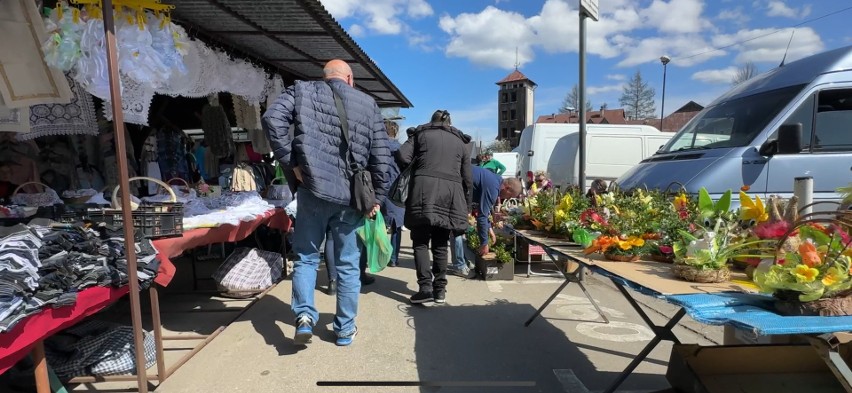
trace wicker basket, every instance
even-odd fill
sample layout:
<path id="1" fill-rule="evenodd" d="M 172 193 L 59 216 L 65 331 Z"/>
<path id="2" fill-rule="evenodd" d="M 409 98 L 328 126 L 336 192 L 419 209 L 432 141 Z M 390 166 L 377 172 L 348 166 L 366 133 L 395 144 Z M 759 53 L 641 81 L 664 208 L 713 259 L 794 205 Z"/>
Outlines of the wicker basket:
<path id="1" fill-rule="evenodd" d="M 145 180 L 154 182 L 161 186 L 170 194 L 172 203 L 177 203 L 177 197 L 175 193 L 168 184 L 159 180 L 153 178 L 147 177 L 134 177 L 129 179 L 128 178 L 128 183 L 138 180 Z M 118 192 L 120 188 L 120 185 L 115 187 L 112 194 L 111 205 L 114 209 L 121 209 L 121 205 L 120 201 L 118 197 Z M 138 204 L 131 202 L 131 210 L 135 210 L 138 209 Z"/>
<path id="2" fill-rule="evenodd" d="M 39 182 L 34 181 L 30 182 L 26 182 L 20 185 L 14 190 L 10 199 L 14 203 L 30 207 L 42 207 L 51 206 L 57 203 L 64 203 L 58 194 L 46 184 Z M 36 193 L 22 194 L 20 198 L 17 198 L 19 191 L 27 185 L 39 185 L 43 187 L 42 192 Z"/>
<path id="3" fill-rule="evenodd" d="M 662 263 L 673 263 L 675 258 L 673 254 L 665 255 L 654 254 L 650 254 L 649 256 L 651 260 Z"/>
<path id="4" fill-rule="evenodd" d="M 640 255 L 622 255 L 607 253 L 605 253 L 604 256 L 607 260 L 621 262 L 636 262 L 640 260 Z"/>
<path id="5" fill-rule="evenodd" d="M 170 186 L 176 181 L 183 183 L 183 188 L 178 191 L 188 196 L 186 197 L 191 196 L 193 188 L 185 179 L 179 177 L 175 177 L 165 182 L 166 184 Z"/>
<path id="6" fill-rule="evenodd" d="M 681 278 L 687 281 L 701 283 L 715 283 L 726 282 L 730 280 L 730 272 L 727 268 L 711 270 L 712 269 L 700 269 L 690 265 L 682 264 L 673 264 L 672 269 L 673 273 L 676 277 Z"/>
<path id="7" fill-rule="evenodd" d="M 852 293 L 848 291 L 832 298 L 819 299 L 814 301 L 806 302 L 798 301 L 798 292 L 788 291 L 780 291 L 775 294 L 776 299 L 775 304 L 775 308 L 780 314 L 790 316 L 852 316 Z"/>

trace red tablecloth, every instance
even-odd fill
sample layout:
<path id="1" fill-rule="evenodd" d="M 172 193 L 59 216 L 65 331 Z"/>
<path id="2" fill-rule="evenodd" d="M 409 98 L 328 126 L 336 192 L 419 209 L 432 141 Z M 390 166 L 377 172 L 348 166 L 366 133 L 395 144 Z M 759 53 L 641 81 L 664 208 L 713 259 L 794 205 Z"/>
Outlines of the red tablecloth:
<path id="1" fill-rule="evenodd" d="M 121 288 L 103 287 L 88 288 L 78 293 L 77 301 L 74 305 L 55 309 L 48 308 L 21 321 L 12 330 L 0 334 L 0 374 L 2 374 L 30 352 L 35 343 L 75 324 L 82 319 L 98 312 L 107 306 L 115 302 L 128 293 L 130 287 L 126 286 Z M 186 250 L 201 246 L 223 242 L 232 242 L 245 239 L 261 225 L 265 224 L 273 228 L 287 231 L 290 226 L 290 220 L 282 208 L 269 211 L 254 221 L 242 222 L 238 226 L 226 225 L 214 228 L 204 228 L 187 231 L 180 237 L 153 240 L 161 261 L 159 272 L 155 282 L 163 286 L 168 285 L 174 276 L 176 269 L 170 259 L 180 255 Z"/>
<path id="2" fill-rule="evenodd" d="M 115 302 L 128 293 L 129 286 L 119 288 L 107 287 L 92 287 L 79 292 L 76 303 L 71 306 L 56 308 L 47 308 L 25 319 L 13 327 L 10 331 L 0 334 L 0 374 L 5 372 L 29 353 L 36 342 L 76 323 L 81 319 L 98 312 L 107 306 Z"/>
<path id="3" fill-rule="evenodd" d="M 242 222 L 238 225 L 224 225 L 212 228 L 201 228 L 185 231 L 181 237 L 157 239 L 153 241 L 154 246 L 158 251 L 158 256 L 161 261 L 161 265 L 155 282 L 163 286 L 167 286 L 173 278 L 176 270 L 169 258 L 180 256 L 183 252 L 197 247 L 224 242 L 233 242 L 245 239 L 259 227 L 264 224 L 272 228 L 287 231 L 290 226 L 289 218 L 283 209 L 274 209 L 260 216 L 254 221 Z"/>

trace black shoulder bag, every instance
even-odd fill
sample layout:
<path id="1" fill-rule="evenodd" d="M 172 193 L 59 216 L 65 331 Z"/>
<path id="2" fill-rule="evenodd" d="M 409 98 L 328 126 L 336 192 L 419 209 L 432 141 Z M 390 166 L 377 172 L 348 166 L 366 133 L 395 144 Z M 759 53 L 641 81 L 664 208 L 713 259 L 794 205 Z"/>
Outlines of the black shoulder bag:
<path id="1" fill-rule="evenodd" d="M 371 212 L 376 204 L 376 200 L 375 191 L 372 182 L 372 174 L 364 168 L 359 167 L 351 149 L 348 122 L 346 112 L 342 100 L 330 83 L 328 84 L 332 91 L 340 122 L 344 142 L 346 145 L 347 154 L 344 158 L 350 173 L 350 177 L 351 207 L 364 214 Z"/>
<path id="2" fill-rule="evenodd" d="M 412 169 L 414 166 L 414 157 L 412 161 L 400 172 L 398 176 L 392 184 L 389 191 L 389 198 L 393 204 L 399 207 L 406 207 L 407 200 L 409 195 L 411 178 L 412 176 Z M 416 139 L 411 142 L 415 145 L 413 154 L 416 154 Z M 416 138 L 416 136 L 411 136 L 411 138 Z"/>

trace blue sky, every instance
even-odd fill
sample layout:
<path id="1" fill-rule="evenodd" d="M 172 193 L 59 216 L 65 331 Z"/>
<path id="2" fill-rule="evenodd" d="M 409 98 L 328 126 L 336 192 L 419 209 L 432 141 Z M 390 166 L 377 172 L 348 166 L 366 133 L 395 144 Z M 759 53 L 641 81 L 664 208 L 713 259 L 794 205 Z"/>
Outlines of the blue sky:
<path id="1" fill-rule="evenodd" d="M 434 109 L 450 110 L 455 125 L 467 133 L 486 141 L 493 140 L 497 132 L 497 81 L 513 71 L 517 52 L 521 71 L 538 85 L 535 94 L 535 116 L 556 112 L 569 89 L 578 81 L 578 0 L 320 0 L 365 51 L 413 103 L 414 108 L 401 110 L 405 127 L 426 122 Z M 730 88 L 730 81 L 738 66 L 750 60 L 762 72 L 779 65 L 792 34 L 787 61 L 852 44 L 852 30 L 842 24 L 852 20 L 852 9 L 813 21 L 817 18 L 852 6 L 850 0 L 600 0 L 601 21 L 588 21 L 587 89 L 594 108 L 605 102 L 609 108 L 618 108 L 623 82 L 638 70 L 656 91 L 658 112 L 662 90 L 662 66 L 658 57 L 668 55 L 673 59 L 668 66 L 666 97 L 666 114 L 692 100 L 705 105 Z"/>

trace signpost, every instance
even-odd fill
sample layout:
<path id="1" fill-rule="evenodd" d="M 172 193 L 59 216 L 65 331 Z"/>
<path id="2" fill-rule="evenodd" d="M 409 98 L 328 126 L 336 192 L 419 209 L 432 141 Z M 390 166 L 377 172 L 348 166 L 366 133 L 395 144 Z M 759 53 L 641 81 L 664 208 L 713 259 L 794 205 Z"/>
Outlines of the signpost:
<path id="1" fill-rule="evenodd" d="M 586 53 L 586 18 L 590 18 L 595 21 L 599 21 L 598 0 L 580 0 L 579 23 L 579 130 L 579 150 L 578 185 L 585 194 L 586 186 L 586 178 L 585 174 L 586 164 L 586 97 L 585 93 L 586 65 L 585 59 Z"/>

